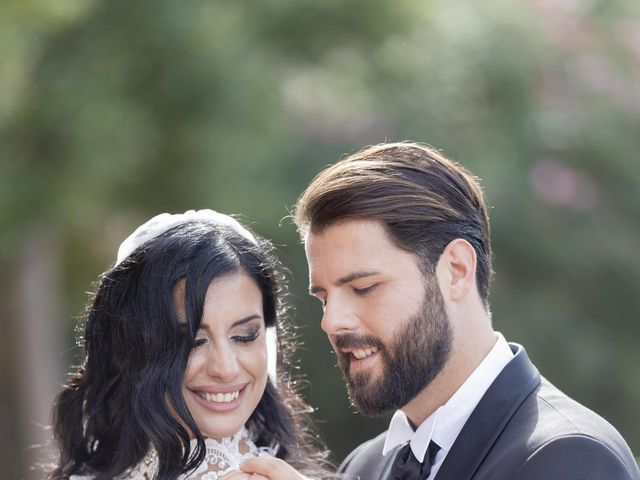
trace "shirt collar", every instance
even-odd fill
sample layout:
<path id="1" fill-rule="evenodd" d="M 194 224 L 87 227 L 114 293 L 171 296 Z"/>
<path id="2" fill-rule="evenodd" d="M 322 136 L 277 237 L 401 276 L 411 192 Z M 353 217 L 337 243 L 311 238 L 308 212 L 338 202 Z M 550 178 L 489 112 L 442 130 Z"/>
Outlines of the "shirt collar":
<path id="1" fill-rule="evenodd" d="M 412 452 L 419 461 L 423 461 L 426 451 L 431 440 L 438 444 L 443 452 L 448 452 L 464 425 L 482 397 L 502 370 L 514 356 L 502 333 L 496 332 L 497 341 L 490 351 L 467 379 L 444 405 L 437 409 L 414 431 L 404 413 L 400 410 L 396 411 L 391 420 L 383 450 L 383 456 L 399 445 L 410 441 Z"/>

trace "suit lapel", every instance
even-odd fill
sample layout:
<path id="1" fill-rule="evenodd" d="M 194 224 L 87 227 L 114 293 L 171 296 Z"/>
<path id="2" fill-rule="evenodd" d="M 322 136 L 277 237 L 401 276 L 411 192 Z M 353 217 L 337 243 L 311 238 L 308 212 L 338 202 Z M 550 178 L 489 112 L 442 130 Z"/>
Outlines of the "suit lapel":
<path id="1" fill-rule="evenodd" d="M 492 384 L 474 410 L 445 458 L 444 462 L 436 476 L 436 480 L 464 480 L 471 479 L 496 440 L 510 419 L 523 402 L 540 383 L 540 376 L 537 370 L 530 361 L 523 347 L 516 344 L 510 344 L 515 355 Z"/>

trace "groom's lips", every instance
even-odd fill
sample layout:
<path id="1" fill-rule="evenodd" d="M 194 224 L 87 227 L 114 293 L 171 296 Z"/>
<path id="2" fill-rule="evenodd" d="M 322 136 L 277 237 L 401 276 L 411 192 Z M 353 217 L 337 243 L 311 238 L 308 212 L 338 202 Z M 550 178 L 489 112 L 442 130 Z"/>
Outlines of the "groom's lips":
<path id="1" fill-rule="evenodd" d="M 362 347 L 340 348 L 341 355 L 345 361 L 346 370 L 350 373 L 368 368 L 378 355 L 379 353 L 379 348 L 375 346 L 366 346 Z"/>
<path id="2" fill-rule="evenodd" d="M 365 346 L 361 347 L 341 348 L 340 351 L 345 354 L 349 356 L 358 360 L 364 359 L 378 352 L 379 348 L 375 346 Z"/>

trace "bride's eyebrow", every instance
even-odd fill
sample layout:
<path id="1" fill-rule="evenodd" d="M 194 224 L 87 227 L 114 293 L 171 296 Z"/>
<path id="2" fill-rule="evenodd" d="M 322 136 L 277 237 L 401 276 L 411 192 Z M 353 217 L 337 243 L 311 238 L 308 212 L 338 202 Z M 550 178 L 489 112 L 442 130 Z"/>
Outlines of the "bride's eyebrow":
<path id="1" fill-rule="evenodd" d="M 253 320 L 258 319 L 262 319 L 262 316 L 255 314 L 248 316 L 234 322 L 231 326 L 231 328 L 233 328 L 238 326 L 243 325 Z M 210 329 L 209 325 L 204 324 L 200 324 L 199 330 L 204 330 L 210 333 Z"/>
<path id="2" fill-rule="evenodd" d="M 245 324 L 255 319 L 262 319 L 262 316 L 255 314 L 248 316 L 241 319 L 237 321 L 232 324 L 232 327 L 234 327 Z"/>

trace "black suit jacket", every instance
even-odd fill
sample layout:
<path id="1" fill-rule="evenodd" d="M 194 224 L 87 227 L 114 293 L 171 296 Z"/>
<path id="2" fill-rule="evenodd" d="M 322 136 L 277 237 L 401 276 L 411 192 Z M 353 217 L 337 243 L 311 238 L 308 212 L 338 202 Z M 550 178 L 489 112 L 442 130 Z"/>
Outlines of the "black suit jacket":
<path id="1" fill-rule="evenodd" d="M 640 480 L 638 466 L 624 440 L 611 425 L 598 415 L 568 397 L 544 379 L 530 361 L 523 347 L 510 343 L 514 356 L 492 384 L 472 413 L 450 450 L 436 476 L 436 480 L 531 480 L 535 479 L 548 480 Z M 338 470 L 349 478 L 364 480 L 381 480 L 389 478 L 389 471 L 396 452 L 390 452 L 383 458 L 382 453 L 386 432 L 361 445 L 346 458 Z"/>

